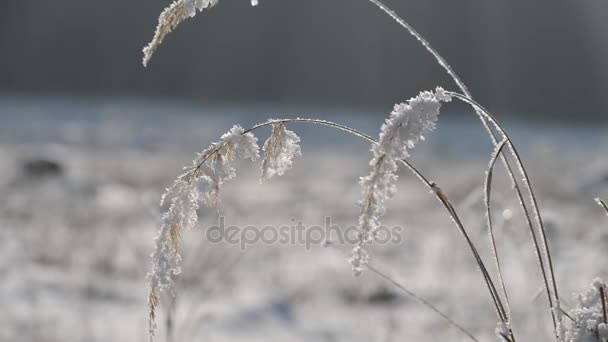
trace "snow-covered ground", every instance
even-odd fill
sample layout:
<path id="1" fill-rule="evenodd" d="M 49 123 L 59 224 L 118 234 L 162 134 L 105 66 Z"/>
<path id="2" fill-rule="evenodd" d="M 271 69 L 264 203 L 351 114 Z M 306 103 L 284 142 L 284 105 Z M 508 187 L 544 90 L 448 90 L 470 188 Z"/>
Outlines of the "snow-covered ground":
<path id="1" fill-rule="evenodd" d="M 158 199 L 163 189 L 196 154 L 236 123 L 246 126 L 288 112 L 341 122 L 376 136 L 382 116 L 333 110 L 222 106 L 202 107 L 127 101 L 3 98 L 0 102 L 0 341 L 147 341 L 146 275 L 159 221 Z M 325 247 L 319 243 L 306 250 L 303 245 L 257 244 L 242 252 L 237 245 L 213 244 L 205 240 L 205 228 L 217 223 L 216 212 L 203 208 L 199 228 L 184 235 L 184 265 L 175 304 L 161 306 L 157 341 L 457 341 L 467 339 L 426 307 L 368 271 L 354 278 L 344 253 L 349 246 Z M 547 226 L 563 303 L 568 308 L 572 292 L 582 291 L 595 276 L 608 277 L 608 219 L 592 199 L 608 196 L 608 138 L 605 127 L 571 127 L 557 123 L 506 122 L 528 167 Z M 368 173 L 369 144 L 325 128 L 290 126 L 302 137 L 302 156 L 287 175 L 259 184 L 259 164 L 239 164 L 238 177 L 223 188 L 222 213 L 228 224 L 279 227 L 301 220 L 305 226 L 324 225 L 326 216 L 341 228 L 357 224 L 358 177 Z M 408 171 L 402 169 L 397 196 L 391 202 L 384 223 L 402 227 L 402 243 L 374 247 L 373 262 L 418 295 L 432 302 L 481 340 L 494 340 L 495 319 L 489 296 L 470 252 L 442 207 Z M 451 199 L 491 267 L 482 200 L 482 181 L 491 148 L 476 118 L 454 118 L 448 105 L 435 132 L 415 152 L 413 163 L 440 186 Z M 528 233 L 501 167 L 494 197 L 494 218 L 519 341 L 549 340 L 551 323 Z M 265 139 L 269 131 L 259 131 L 258 138 Z"/>

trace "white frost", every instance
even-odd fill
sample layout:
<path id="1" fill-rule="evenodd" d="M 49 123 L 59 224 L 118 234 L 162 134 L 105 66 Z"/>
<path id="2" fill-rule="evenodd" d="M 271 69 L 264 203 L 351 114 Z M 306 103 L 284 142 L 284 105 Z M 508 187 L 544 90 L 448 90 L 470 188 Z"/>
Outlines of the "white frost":
<path id="1" fill-rule="evenodd" d="M 143 50 L 144 56 L 143 61 L 143 65 L 146 66 L 156 50 L 162 43 L 167 34 L 171 32 L 185 20 L 195 16 L 199 10 L 199 12 L 216 5 L 219 0 L 176 0 L 169 6 L 163 10 L 158 19 L 158 24 L 153 38 L 147 46 Z"/>
<path id="2" fill-rule="evenodd" d="M 276 175 L 281 176 L 292 167 L 294 157 L 301 156 L 301 149 L 299 145 L 300 139 L 294 132 L 286 129 L 285 124 L 281 122 L 273 123 L 271 136 L 267 139 L 263 146 L 264 156 L 262 167 L 261 181 L 267 180 Z"/>
<path id="3" fill-rule="evenodd" d="M 570 316 L 575 322 L 565 321 L 570 322 L 565 331 L 565 336 L 563 336 L 563 341 L 572 342 L 599 342 L 608 340 L 608 326 L 604 321 L 606 313 L 605 311 L 608 299 L 606 296 L 606 283 L 600 279 L 595 279 L 588 290 L 577 295 L 576 298 L 576 307 L 570 312 Z M 602 294 L 605 296 L 602 301 Z"/>

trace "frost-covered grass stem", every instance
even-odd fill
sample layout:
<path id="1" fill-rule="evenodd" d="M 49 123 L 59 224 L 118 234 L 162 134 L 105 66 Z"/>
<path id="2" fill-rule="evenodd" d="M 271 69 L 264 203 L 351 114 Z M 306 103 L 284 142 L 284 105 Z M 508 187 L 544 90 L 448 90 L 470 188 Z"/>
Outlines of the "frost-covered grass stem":
<path id="1" fill-rule="evenodd" d="M 550 250 L 548 246 L 544 225 L 540 212 L 535 194 L 531 186 L 524 166 L 519 157 L 516 155 L 516 161 L 517 167 L 524 180 L 525 186 L 529 194 L 533 212 L 537 222 L 543 248 L 544 254 L 539 257 L 539 263 L 543 266 L 543 278 L 549 278 L 553 288 L 546 286 L 549 305 L 552 317 L 554 328 L 556 332 L 558 323 L 554 311 L 555 311 L 554 304 L 559 302 L 559 295 Z M 462 80 L 442 56 L 432 46 L 429 42 L 408 23 L 394 11 L 378 0 L 367 0 L 375 5 L 389 16 L 416 38 L 453 80 L 467 99 L 473 100 L 472 95 Z M 525 203 L 523 195 L 512 167 L 505 155 L 501 153 L 500 157 L 514 186 L 516 193 L 531 230 L 534 230 L 527 207 Z M 490 121 L 487 115 L 475 108 L 477 114 L 495 147 L 499 142 L 498 138 L 489 126 Z M 517 155 L 515 148 L 509 139 L 508 147 L 512 154 Z M 502 130 L 503 139 L 507 133 Z M 548 273 L 544 270 L 548 267 Z"/>
<path id="2" fill-rule="evenodd" d="M 557 316 L 559 299 L 556 281 L 554 273 L 552 260 L 546 237 L 546 234 L 534 192 L 531 186 L 531 183 L 520 156 L 512 141 L 507 133 L 497 120 L 482 106 L 474 100 L 465 95 L 453 92 L 448 92 L 449 95 L 466 103 L 472 106 L 476 112 L 481 114 L 487 122 L 491 123 L 494 127 L 503 137 L 506 141 L 506 145 L 519 168 L 522 175 L 522 180 L 529 194 L 532 205 L 532 210 L 537 217 L 538 227 L 540 238 L 538 237 L 522 192 L 512 172 L 507 172 L 510 176 L 513 183 L 513 187 L 516 193 L 530 232 L 534 247 L 541 270 L 550 310 L 556 334 L 556 339 L 559 339 L 558 332 L 558 324 L 559 320 Z M 506 156 L 501 152 L 500 156 L 507 162 Z M 542 245 L 545 253 L 540 249 Z"/>
<path id="3" fill-rule="evenodd" d="M 484 182 L 484 204 L 486 211 L 486 219 L 492 252 L 495 262 L 500 283 L 504 298 L 507 311 L 507 319 L 511 321 L 511 310 L 507 292 L 502 271 L 500 260 L 497 249 L 491 213 L 491 200 L 493 172 L 498 156 L 501 154 L 507 140 L 502 140 L 497 146 L 492 154 Z"/>
<path id="4" fill-rule="evenodd" d="M 432 46 L 417 30 L 391 9 L 379 0 L 367 0 L 376 6 L 409 32 L 412 36 L 416 38 L 429 53 L 434 57 L 437 62 L 448 74 L 454 81 L 462 92 L 469 97 L 471 97 L 471 95 L 464 83 L 449 64 Z"/>

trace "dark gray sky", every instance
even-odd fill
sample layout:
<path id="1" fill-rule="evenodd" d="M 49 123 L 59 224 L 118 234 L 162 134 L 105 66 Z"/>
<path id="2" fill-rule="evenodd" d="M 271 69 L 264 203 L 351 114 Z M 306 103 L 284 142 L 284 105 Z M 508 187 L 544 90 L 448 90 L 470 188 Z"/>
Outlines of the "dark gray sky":
<path id="1" fill-rule="evenodd" d="M 133 96 L 179 98 L 203 102 L 263 103 L 346 106 L 357 106 L 386 112 L 395 103 L 413 96 L 419 91 L 441 85 L 450 89 L 457 89 L 417 42 L 366 0 L 261 0 L 258 7 L 252 8 L 247 0 L 220 0 L 218 6 L 186 22 L 166 39 L 146 70 L 141 65 L 141 49 L 151 38 L 159 14 L 169 2 L 161 0 L 115 0 L 93 1 L 65 0 L 4 0 L 0 16 L 0 93 Z M 593 0 L 533 0 L 505 1 L 483 0 L 384 0 L 431 41 L 453 66 L 479 101 L 491 109 L 524 116 L 564 117 L 582 121 L 592 118 L 608 118 L 608 106 L 605 100 L 608 81 L 608 2 Z"/>

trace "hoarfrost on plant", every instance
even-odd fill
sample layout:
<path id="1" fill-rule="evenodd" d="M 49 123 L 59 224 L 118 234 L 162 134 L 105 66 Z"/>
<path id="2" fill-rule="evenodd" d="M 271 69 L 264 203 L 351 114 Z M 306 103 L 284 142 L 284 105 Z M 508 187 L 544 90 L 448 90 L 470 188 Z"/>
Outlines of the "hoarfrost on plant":
<path id="1" fill-rule="evenodd" d="M 150 42 L 143 50 L 144 55 L 143 60 L 143 65 L 146 66 L 157 49 L 162 43 L 165 37 L 184 21 L 195 16 L 199 12 L 216 5 L 219 0 L 176 0 L 169 6 L 162 11 L 158 19 L 158 24 L 156 28 L 154 36 Z M 251 6 L 258 6 L 258 0 L 251 0 Z"/>
<path id="2" fill-rule="evenodd" d="M 147 46 L 143 50 L 144 56 L 143 61 L 143 65 L 146 66 L 156 50 L 162 43 L 167 34 L 171 32 L 185 20 L 195 16 L 199 10 L 199 12 L 216 5 L 219 0 L 176 0 L 161 13 L 158 19 L 158 24 L 153 38 Z"/>
<path id="3" fill-rule="evenodd" d="M 299 145 L 300 139 L 294 132 L 287 130 L 283 122 L 277 122 L 272 125 L 272 134 L 266 141 L 263 146 L 264 156 L 262 167 L 261 181 L 267 180 L 276 175 L 281 176 L 293 166 L 293 157 L 301 156 L 301 149 Z"/>
<path id="4" fill-rule="evenodd" d="M 442 102 L 447 102 L 452 99 L 443 89 L 438 87 L 435 92 L 425 91 L 404 103 L 396 104 L 389 117 L 382 126 L 378 143 L 373 145 L 372 149 L 373 157 L 370 162 L 371 170 L 369 175 L 361 178 L 360 183 L 363 189 L 363 198 L 359 203 L 361 207 L 361 212 L 359 218 L 359 236 L 357 245 L 353 250 L 350 262 L 355 275 L 360 274 L 370 258 L 363 246 L 373 242 L 375 233 L 380 224 L 380 220 L 385 211 L 385 202 L 394 195 L 396 190 L 397 170 L 397 161 L 409 157 L 409 151 L 421 140 L 435 128 Z"/>
<path id="5" fill-rule="evenodd" d="M 152 256 L 152 267 L 148 276 L 150 288 L 149 300 L 150 310 L 150 335 L 154 335 L 154 327 L 155 307 L 160 303 L 160 291 L 173 292 L 173 278 L 180 273 L 180 267 L 179 240 L 182 233 L 193 228 L 198 220 L 197 212 L 201 203 L 207 206 L 212 206 L 217 204 L 221 184 L 235 176 L 235 170 L 232 164 L 235 158 L 256 160 L 259 156 L 259 149 L 256 136 L 249 132 L 245 132 L 241 126 L 235 125 L 216 142 L 196 156 L 191 166 L 187 167 L 184 171 L 166 191 L 161 200 L 161 207 L 168 199 L 170 206 L 163 214 L 154 252 Z"/>
<path id="6" fill-rule="evenodd" d="M 608 327 L 605 320 L 607 300 L 606 295 L 606 284 L 603 280 L 596 278 L 588 289 L 576 296 L 576 306 L 571 311 L 569 316 L 574 320 L 565 329 L 564 341 L 571 342 L 589 342 L 593 341 L 598 342 L 608 340 Z"/>

